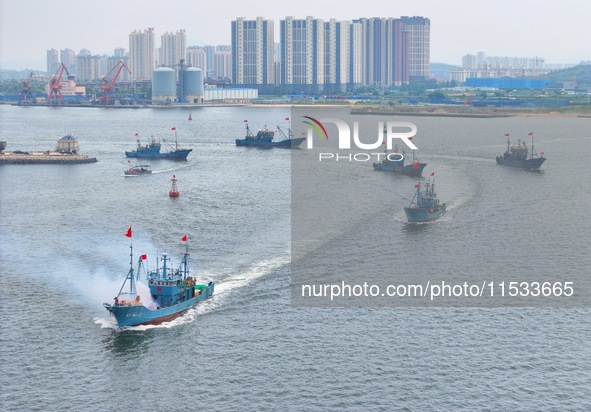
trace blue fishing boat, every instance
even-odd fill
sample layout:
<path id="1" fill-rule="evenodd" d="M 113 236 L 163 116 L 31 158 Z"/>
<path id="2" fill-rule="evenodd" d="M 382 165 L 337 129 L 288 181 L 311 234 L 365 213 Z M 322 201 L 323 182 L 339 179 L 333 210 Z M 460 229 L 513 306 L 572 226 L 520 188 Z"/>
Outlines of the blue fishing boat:
<path id="1" fill-rule="evenodd" d="M 546 159 L 543 152 L 541 152 L 539 157 L 535 150 L 533 142 L 533 132 L 528 133 L 532 140 L 531 147 L 531 152 L 527 147 L 526 143 L 519 140 L 517 145 L 511 145 L 509 138 L 509 134 L 504 134 L 507 138 L 507 151 L 501 156 L 497 156 L 496 159 L 497 164 L 529 170 L 535 170 L 539 169 Z"/>
<path id="2" fill-rule="evenodd" d="M 427 222 L 435 220 L 446 212 L 446 203 L 440 204 L 435 191 L 434 178 L 432 183 L 430 177 L 429 180 L 425 185 L 425 190 L 421 192 L 420 181 L 415 185 L 416 191 L 408 207 L 404 208 L 408 221 L 414 223 Z M 434 176 L 433 172 L 430 176 Z"/>
<path id="3" fill-rule="evenodd" d="M 155 324 L 169 321 L 181 315 L 197 304 L 212 296 L 214 292 L 214 283 L 199 284 L 195 278 L 189 275 L 188 262 L 189 256 L 186 235 L 183 239 L 186 248 L 181 264 L 177 269 L 169 266 L 170 259 L 165 252 L 161 256 L 162 266 L 150 271 L 145 270 L 149 289 L 149 295 L 140 296 L 136 287 L 147 256 L 141 254 L 134 268 L 133 263 L 133 249 L 130 245 L 130 268 L 123 284 L 113 303 L 104 303 L 103 305 L 116 319 L 117 323 L 120 327 Z M 131 238 L 131 227 L 126 235 Z"/>
<path id="4" fill-rule="evenodd" d="M 286 134 L 278 125 L 277 128 L 283 137 L 283 140 L 278 141 L 274 141 L 275 136 L 275 132 L 266 128 L 258 131 L 256 135 L 252 133 L 247 122 L 246 125 L 246 135 L 244 139 L 236 139 L 236 145 L 241 146 L 265 148 L 292 148 L 299 147 L 306 137 L 297 138 L 293 138 L 290 128 Z"/>
<path id="5" fill-rule="evenodd" d="M 146 145 L 142 145 L 139 139 L 137 139 L 137 148 L 133 151 L 126 151 L 125 153 L 126 157 L 131 158 L 167 159 L 172 160 L 186 160 L 192 149 L 187 149 L 179 148 L 176 133 L 176 128 L 172 128 L 175 132 L 175 143 L 173 147 L 171 144 L 167 152 L 161 152 L 162 146 L 160 142 L 153 138 L 150 144 Z"/>

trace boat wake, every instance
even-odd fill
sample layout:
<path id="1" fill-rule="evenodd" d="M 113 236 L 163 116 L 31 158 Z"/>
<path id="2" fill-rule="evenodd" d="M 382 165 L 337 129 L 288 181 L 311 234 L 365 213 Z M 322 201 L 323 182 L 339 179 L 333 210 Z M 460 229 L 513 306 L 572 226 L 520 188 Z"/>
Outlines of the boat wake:
<path id="1" fill-rule="evenodd" d="M 159 170 L 155 170 L 151 173 L 153 174 L 168 173 L 173 172 L 187 168 L 192 166 L 195 165 L 195 162 L 184 162 L 180 164 L 177 163 L 174 167 L 170 167 L 165 169 Z"/>
<path id="2" fill-rule="evenodd" d="M 200 316 L 206 314 L 224 306 L 227 298 L 236 293 L 279 268 L 290 263 L 290 256 L 288 252 L 287 254 L 271 259 L 258 262 L 246 270 L 229 276 L 220 281 L 216 279 L 215 293 L 212 297 L 187 311 L 186 313 L 171 321 L 155 325 L 142 325 L 126 327 L 119 327 L 114 317 L 98 318 L 94 318 L 94 323 L 99 325 L 105 329 L 112 329 L 118 331 L 143 331 L 153 329 L 167 329 L 194 322 Z M 203 273 L 204 278 L 215 278 L 215 274 Z"/>

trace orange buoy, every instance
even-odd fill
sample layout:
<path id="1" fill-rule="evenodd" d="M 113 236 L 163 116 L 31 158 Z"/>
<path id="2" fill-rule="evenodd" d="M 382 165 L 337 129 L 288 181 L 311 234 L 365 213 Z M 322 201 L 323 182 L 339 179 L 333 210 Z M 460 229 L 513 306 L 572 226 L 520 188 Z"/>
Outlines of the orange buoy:
<path id="1" fill-rule="evenodd" d="M 169 193 L 169 197 L 179 197 L 180 193 L 179 193 L 176 182 L 177 182 L 176 175 L 173 175 L 173 178 L 171 179 L 172 183 L 172 185 L 171 189 Z"/>

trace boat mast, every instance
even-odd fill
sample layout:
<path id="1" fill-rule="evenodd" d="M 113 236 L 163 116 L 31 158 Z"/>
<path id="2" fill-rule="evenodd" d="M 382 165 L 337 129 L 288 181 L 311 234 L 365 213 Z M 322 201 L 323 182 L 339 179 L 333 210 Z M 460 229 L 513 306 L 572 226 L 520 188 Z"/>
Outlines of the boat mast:
<path id="1" fill-rule="evenodd" d="M 166 252 L 163 252 L 162 257 L 161 259 L 163 260 L 162 277 L 163 279 L 166 278 L 167 274 L 167 260 L 169 259 Z"/>
<path id="2" fill-rule="evenodd" d="M 533 132 L 530 132 L 529 134 L 531 137 L 531 156 L 533 159 L 534 155 L 534 153 L 537 157 L 537 153 L 535 152 L 534 145 L 534 136 Z"/>
<path id="3" fill-rule="evenodd" d="M 186 240 L 186 235 L 184 238 L 183 236 L 183 241 L 185 244 L 185 251 L 183 261 L 183 267 L 184 265 L 183 272 L 183 278 L 186 279 L 187 279 L 188 273 L 188 259 L 189 255 L 188 250 L 188 244 Z"/>

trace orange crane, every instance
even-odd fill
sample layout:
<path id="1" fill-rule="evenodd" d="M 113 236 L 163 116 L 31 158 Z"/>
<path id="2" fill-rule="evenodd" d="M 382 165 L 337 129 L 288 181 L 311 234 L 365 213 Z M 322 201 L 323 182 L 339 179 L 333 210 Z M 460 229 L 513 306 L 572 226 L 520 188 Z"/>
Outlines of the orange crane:
<path id="1" fill-rule="evenodd" d="M 115 83 L 123 68 L 125 68 L 131 75 L 131 72 L 124 62 L 120 60 L 111 70 L 111 71 L 100 80 L 100 86 L 103 91 L 101 95 L 99 103 L 108 105 L 112 103 L 112 91 Z M 108 80 L 113 73 L 115 73 L 112 80 Z"/>
<path id="2" fill-rule="evenodd" d="M 48 95 L 48 102 L 49 104 L 53 98 L 56 104 L 59 97 L 64 104 L 64 100 L 60 90 L 62 86 L 61 85 L 61 79 L 63 75 L 64 71 L 69 75 L 65 65 L 61 63 L 56 72 L 50 79 L 49 83 L 49 87 L 50 91 Z"/>

